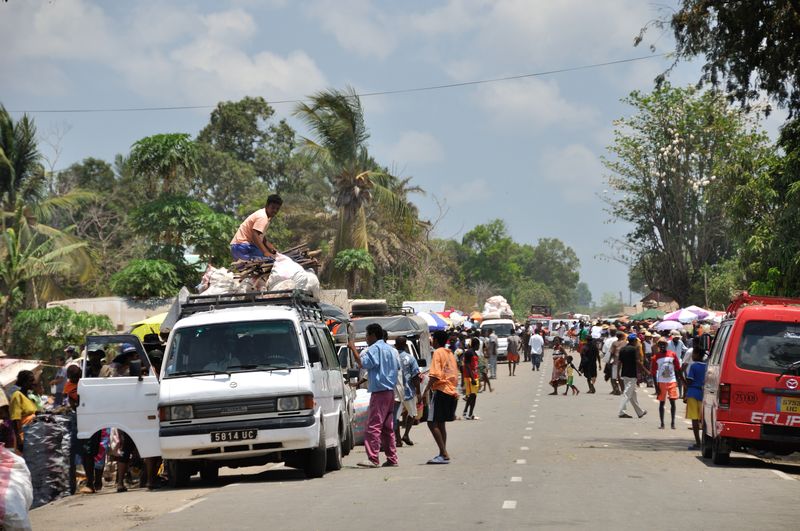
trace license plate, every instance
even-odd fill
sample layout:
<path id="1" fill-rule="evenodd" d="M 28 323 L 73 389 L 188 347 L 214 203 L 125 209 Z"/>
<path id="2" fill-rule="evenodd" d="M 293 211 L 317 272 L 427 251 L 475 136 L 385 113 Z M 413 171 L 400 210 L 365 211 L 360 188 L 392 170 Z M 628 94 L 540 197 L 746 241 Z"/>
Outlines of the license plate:
<path id="1" fill-rule="evenodd" d="M 796 413 L 800 413 L 800 398 L 778 397 L 777 402 L 777 411 L 780 412 Z"/>
<path id="2" fill-rule="evenodd" d="M 236 430 L 213 432 L 210 433 L 211 441 L 216 443 L 221 442 L 232 442 L 256 439 L 257 435 L 257 430 L 253 429 L 251 430 Z"/>

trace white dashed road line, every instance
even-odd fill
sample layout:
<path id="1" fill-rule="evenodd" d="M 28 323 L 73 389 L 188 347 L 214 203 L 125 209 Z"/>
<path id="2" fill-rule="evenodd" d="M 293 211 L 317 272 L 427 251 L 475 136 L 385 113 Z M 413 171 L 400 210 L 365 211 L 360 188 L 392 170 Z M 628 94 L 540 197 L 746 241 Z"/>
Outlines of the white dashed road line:
<path id="1" fill-rule="evenodd" d="M 523 451 L 528 451 L 529 449 L 529 447 L 525 446 L 520 447 L 520 450 Z"/>
<path id="2" fill-rule="evenodd" d="M 520 477 L 511 477 L 510 480 L 512 482 L 521 482 L 522 480 L 522 478 Z"/>
<path id="3" fill-rule="evenodd" d="M 182 506 L 170 511 L 171 514 L 178 513 L 199 503 L 205 500 L 207 498 L 198 498 L 187 503 Z"/>
<path id="4" fill-rule="evenodd" d="M 531 440 L 532 438 L 532 436 L 527 435 L 522 437 L 524 438 L 522 439 L 527 440 Z"/>
<path id="5" fill-rule="evenodd" d="M 502 509 L 516 509 L 517 503 L 515 500 L 505 500 L 502 505 Z"/>
<path id="6" fill-rule="evenodd" d="M 518 459 L 514 462 L 517 464 L 523 465 L 527 463 L 526 459 Z"/>

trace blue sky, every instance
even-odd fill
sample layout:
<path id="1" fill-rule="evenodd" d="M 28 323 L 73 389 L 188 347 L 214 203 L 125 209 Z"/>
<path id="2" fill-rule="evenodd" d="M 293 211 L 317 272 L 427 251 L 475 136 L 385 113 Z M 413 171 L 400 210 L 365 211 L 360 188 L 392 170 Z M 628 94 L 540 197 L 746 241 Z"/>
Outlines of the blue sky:
<path id="1" fill-rule="evenodd" d="M 362 0 L 240 0 L 195 2 L 173 1 L 12 0 L 0 4 L 0 101 L 10 110 L 100 108 L 206 105 L 256 94 L 270 101 L 297 99 L 323 88 L 350 85 L 363 92 L 441 84 L 535 72 L 650 55 L 646 47 L 633 48 L 633 39 L 643 24 L 661 13 L 655 4 L 639 0 L 459 0 L 382 2 Z M 424 216 L 437 221 L 436 235 L 459 238 L 476 224 L 502 217 L 516 241 L 534 243 L 541 237 L 557 237 L 574 248 L 581 260 L 581 274 L 598 302 L 603 292 L 621 293 L 628 300 L 626 267 L 601 257 L 610 250 L 605 240 L 623 235 L 627 227 L 611 223 L 596 195 L 605 188 L 601 159 L 612 138 L 612 121 L 629 111 L 619 100 L 633 89 L 649 90 L 653 78 L 670 64 L 664 57 L 590 70 L 437 91 L 363 98 L 372 152 L 380 160 L 427 190 L 427 196 L 414 198 Z M 109 160 L 143 136 L 168 132 L 196 133 L 207 121 L 210 109 L 151 112 L 34 114 L 42 137 L 60 146 L 56 170 L 90 155 Z M 697 80 L 698 66 L 684 63 L 672 73 L 672 83 L 683 84 Z M 671 36 L 651 33 L 647 42 L 655 42 L 657 53 L 671 51 Z M 278 116 L 290 118 L 292 105 L 275 105 Z M 766 123 L 772 133 L 780 122 L 778 115 Z M 43 151 L 53 159 L 53 152 L 44 142 Z"/>

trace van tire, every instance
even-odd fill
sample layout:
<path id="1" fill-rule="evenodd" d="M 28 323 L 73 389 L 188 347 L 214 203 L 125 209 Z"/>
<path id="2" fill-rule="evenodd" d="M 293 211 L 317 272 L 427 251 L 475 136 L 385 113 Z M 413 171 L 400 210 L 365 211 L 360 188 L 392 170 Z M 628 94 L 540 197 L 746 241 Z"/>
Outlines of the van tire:
<path id="1" fill-rule="evenodd" d="M 343 445 L 343 456 L 349 455 L 352 450 L 355 446 L 354 441 L 354 435 L 353 431 L 352 424 L 348 423 L 346 430 L 346 434 L 345 441 Z"/>
<path id="2" fill-rule="evenodd" d="M 216 483 L 219 478 L 219 465 L 211 461 L 207 461 L 203 463 L 200 469 L 200 476 L 203 481 L 209 483 Z"/>
<path id="3" fill-rule="evenodd" d="M 704 420 L 701 426 L 701 454 L 703 458 L 708 459 L 712 458 L 712 441 L 711 437 L 706 434 Z"/>
<path id="4" fill-rule="evenodd" d="M 730 450 L 724 451 L 723 447 L 725 444 L 722 437 L 714 437 L 712 440 L 711 455 L 712 463 L 716 465 L 728 465 L 730 458 Z"/>
<path id="5" fill-rule="evenodd" d="M 169 473 L 168 480 L 168 485 L 173 488 L 182 488 L 188 486 L 190 479 L 193 474 L 194 470 L 191 463 L 179 460 L 168 460 Z"/>
<path id="6" fill-rule="evenodd" d="M 303 465 L 303 469 L 307 478 L 320 478 L 324 476 L 327 466 L 327 450 L 325 446 L 324 424 L 320 417 L 320 439 L 317 447 L 312 449 L 307 450 L 307 454 Z"/>
<path id="7" fill-rule="evenodd" d="M 337 430 L 336 444 L 334 447 L 327 449 L 326 464 L 326 469 L 329 471 L 336 471 L 342 469 L 342 459 L 343 455 L 341 431 L 341 425 Z"/>

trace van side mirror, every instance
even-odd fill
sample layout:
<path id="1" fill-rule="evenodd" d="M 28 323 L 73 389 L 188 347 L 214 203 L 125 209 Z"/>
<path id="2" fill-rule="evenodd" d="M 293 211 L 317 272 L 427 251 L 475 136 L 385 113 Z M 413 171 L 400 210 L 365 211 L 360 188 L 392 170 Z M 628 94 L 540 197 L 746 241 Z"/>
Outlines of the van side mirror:
<path id="1" fill-rule="evenodd" d="M 321 362 L 321 354 L 319 345 L 307 345 L 307 349 L 308 353 L 309 361 L 312 364 Z"/>
<path id="2" fill-rule="evenodd" d="M 427 367 L 427 362 L 425 359 L 421 359 L 419 360 L 418 361 L 418 366 L 421 367 Z"/>

